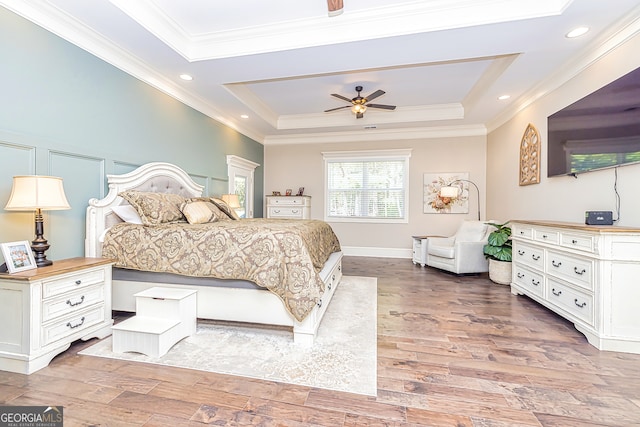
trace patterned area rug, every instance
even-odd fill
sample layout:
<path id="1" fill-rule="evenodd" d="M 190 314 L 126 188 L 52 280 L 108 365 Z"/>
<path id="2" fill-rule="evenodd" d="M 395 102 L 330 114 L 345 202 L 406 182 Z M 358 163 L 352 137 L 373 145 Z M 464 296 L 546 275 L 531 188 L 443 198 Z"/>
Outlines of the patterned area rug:
<path id="1" fill-rule="evenodd" d="M 377 279 L 368 277 L 344 276 L 337 288 L 320 327 L 313 346 L 308 348 L 293 343 L 293 334 L 288 330 L 255 328 L 210 322 L 199 322 L 196 334 L 180 341 L 164 356 L 156 358 L 137 353 L 112 353 L 111 336 L 80 352 L 79 354 L 186 368 L 261 379 L 367 395 L 376 396 L 377 330 L 376 324 L 377 310 Z"/>

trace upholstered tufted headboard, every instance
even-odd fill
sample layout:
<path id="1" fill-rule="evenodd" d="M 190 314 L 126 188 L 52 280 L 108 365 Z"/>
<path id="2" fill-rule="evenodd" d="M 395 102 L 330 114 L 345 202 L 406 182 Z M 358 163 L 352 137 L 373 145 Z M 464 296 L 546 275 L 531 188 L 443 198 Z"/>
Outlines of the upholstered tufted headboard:
<path id="1" fill-rule="evenodd" d="M 101 257 L 102 238 L 104 231 L 122 220 L 113 212 L 112 207 L 127 203 L 118 194 L 126 190 L 135 190 L 151 192 L 179 194 L 185 197 L 196 197 L 201 196 L 204 187 L 194 182 L 186 172 L 173 164 L 158 162 L 154 162 L 143 165 L 131 172 L 121 175 L 107 175 L 109 191 L 104 199 L 90 199 L 87 210 L 86 223 L 85 256 L 90 257 Z"/>

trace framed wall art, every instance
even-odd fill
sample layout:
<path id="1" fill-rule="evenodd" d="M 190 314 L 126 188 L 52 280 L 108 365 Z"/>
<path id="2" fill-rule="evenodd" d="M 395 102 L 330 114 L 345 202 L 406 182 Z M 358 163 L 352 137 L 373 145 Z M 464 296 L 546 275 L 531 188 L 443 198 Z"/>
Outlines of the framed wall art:
<path id="1" fill-rule="evenodd" d="M 540 137 L 538 132 L 534 125 L 529 124 L 524 133 L 520 145 L 520 161 L 519 186 L 538 184 L 540 181 Z"/>
<path id="2" fill-rule="evenodd" d="M 459 180 L 469 180 L 469 173 L 464 173 L 425 173 L 423 177 L 423 213 L 446 213 L 465 214 L 469 212 L 469 198 L 468 183 Z M 459 188 L 458 197 L 442 197 L 440 194 L 440 188 L 450 186 L 454 186 Z"/>

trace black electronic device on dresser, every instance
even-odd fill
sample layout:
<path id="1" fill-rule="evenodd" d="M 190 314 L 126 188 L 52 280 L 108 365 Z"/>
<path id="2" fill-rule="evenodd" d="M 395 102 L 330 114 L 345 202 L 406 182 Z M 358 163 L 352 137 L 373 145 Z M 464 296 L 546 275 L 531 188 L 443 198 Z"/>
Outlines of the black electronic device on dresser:
<path id="1" fill-rule="evenodd" d="M 613 220 L 612 211 L 587 211 L 585 214 L 585 224 L 590 225 L 613 225 Z"/>

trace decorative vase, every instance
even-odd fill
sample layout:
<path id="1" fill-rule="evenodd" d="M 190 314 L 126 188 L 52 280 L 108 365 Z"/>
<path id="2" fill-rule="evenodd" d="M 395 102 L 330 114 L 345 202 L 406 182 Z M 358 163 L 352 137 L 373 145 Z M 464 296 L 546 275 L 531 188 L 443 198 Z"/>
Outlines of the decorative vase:
<path id="1" fill-rule="evenodd" d="M 492 281 L 496 283 L 504 285 L 508 285 L 511 283 L 512 273 L 512 263 L 510 262 L 494 260 L 495 259 L 489 259 L 489 276 Z"/>

